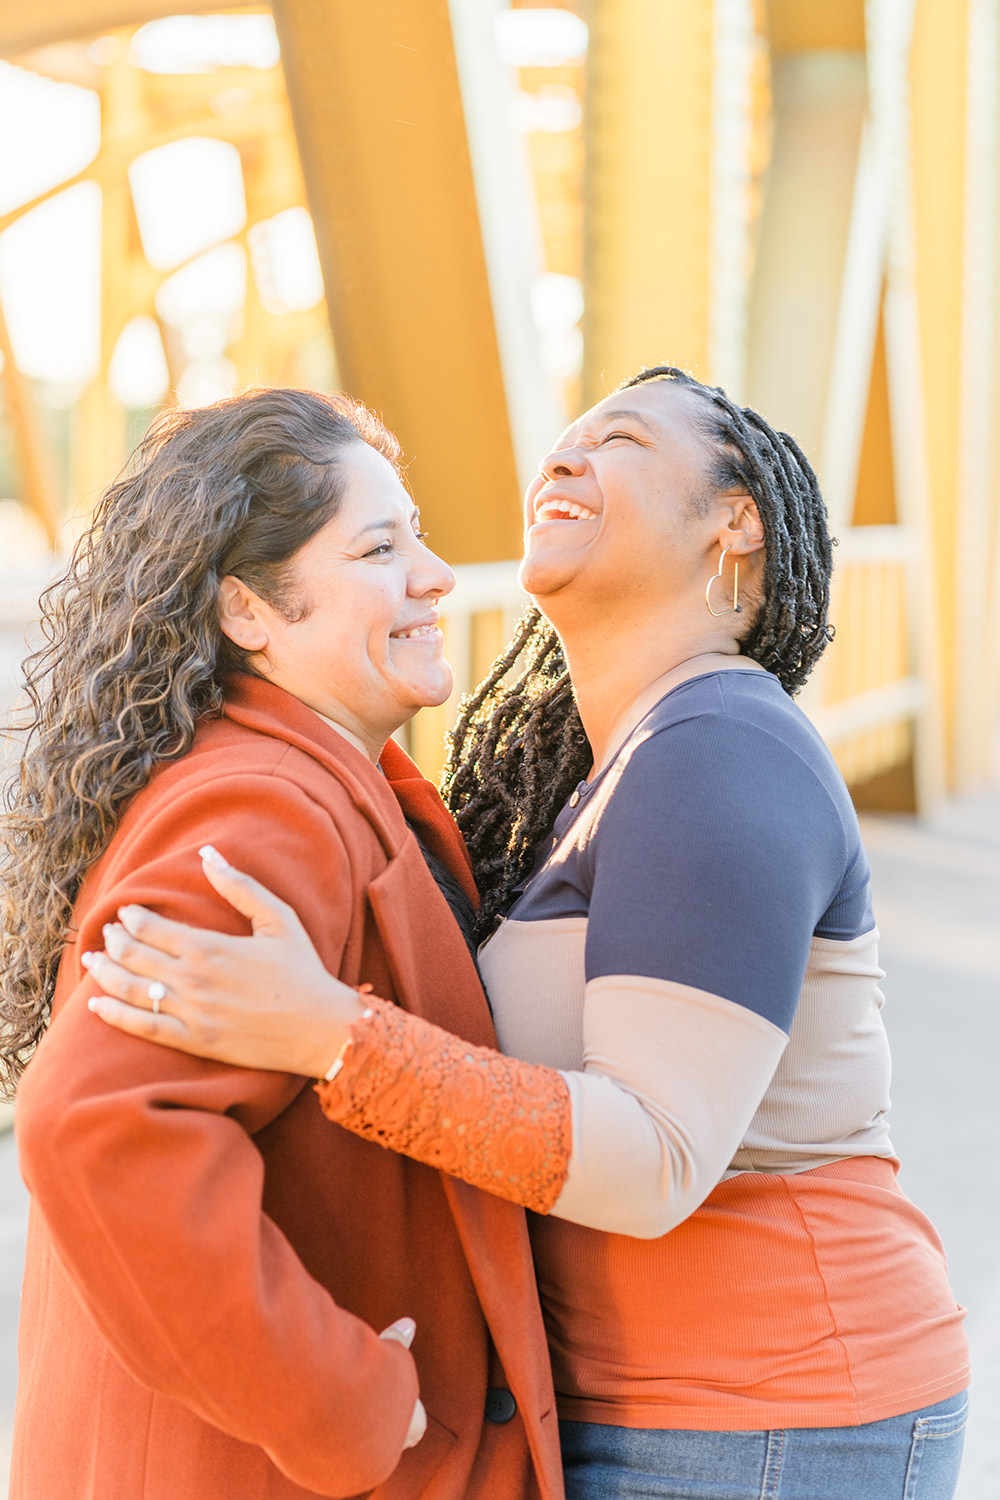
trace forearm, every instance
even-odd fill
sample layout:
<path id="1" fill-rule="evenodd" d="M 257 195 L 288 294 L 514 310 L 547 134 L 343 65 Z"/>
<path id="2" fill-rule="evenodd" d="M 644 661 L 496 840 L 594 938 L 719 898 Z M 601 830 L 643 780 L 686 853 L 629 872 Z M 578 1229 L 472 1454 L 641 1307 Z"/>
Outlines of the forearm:
<path id="1" fill-rule="evenodd" d="M 365 1012 L 354 1025 L 335 1076 L 316 1085 L 325 1114 L 332 1120 L 356 1134 L 543 1214 L 549 1211 L 563 1188 L 572 1145 L 572 1125 L 569 1089 L 557 1070 L 518 1061 L 489 1048 L 474 1046 L 428 1022 L 371 995 Z"/>
<path id="2" fill-rule="evenodd" d="M 336 1077 L 317 1086 L 327 1117 L 358 1134 L 530 1208 L 602 1230 L 649 1238 L 662 1235 L 694 1211 L 725 1171 L 761 1098 L 784 1046 L 784 1035 L 726 1000 L 684 987 L 628 977 L 588 986 L 586 1067 L 571 1074 L 519 1061 L 489 1049 L 473 1047 L 437 1027 L 372 997 L 366 1014 L 355 1025 Z"/>
<path id="3" fill-rule="evenodd" d="M 584 1071 L 567 1074 L 573 1106 L 573 1149 L 564 1189 L 553 1208 L 554 1215 L 594 1228 L 645 1238 L 658 1238 L 678 1225 L 699 1207 L 726 1171 L 772 1077 L 786 1042 L 782 1032 L 723 998 L 691 987 L 635 976 L 617 976 L 590 981 L 586 991 Z"/>

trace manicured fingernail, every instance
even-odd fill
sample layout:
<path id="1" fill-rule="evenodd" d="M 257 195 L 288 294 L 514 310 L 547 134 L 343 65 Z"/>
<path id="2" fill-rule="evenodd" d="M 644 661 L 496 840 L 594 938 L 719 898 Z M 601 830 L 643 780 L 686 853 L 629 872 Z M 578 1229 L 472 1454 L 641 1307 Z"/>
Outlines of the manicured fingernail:
<path id="1" fill-rule="evenodd" d="M 416 1322 L 411 1318 L 405 1317 L 397 1320 L 393 1326 L 398 1329 L 404 1340 L 408 1348 L 411 1344 L 416 1331 Z"/>
<path id="2" fill-rule="evenodd" d="M 138 912 L 140 908 L 133 906 L 122 906 L 118 911 L 119 920 L 124 922 L 128 918 L 133 916 Z"/>
<path id="3" fill-rule="evenodd" d="M 204 863 L 211 868 L 218 870 L 223 870 L 227 868 L 227 862 L 212 845 L 205 845 L 198 852 Z"/>
<path id="4" fill-rule="evenodd" d="M 86 968 L 90 968 L 96 957 L 95 953 L 87 951 L 80 955 L 80 964 Z"/>
<path id="5" fill-rule="evenodd" d="M 105 1012 L 105 997 L 100 997 L 94 996 L 87 1001 L 88 1009 L 92 1012 L 103 1015 Z"/>

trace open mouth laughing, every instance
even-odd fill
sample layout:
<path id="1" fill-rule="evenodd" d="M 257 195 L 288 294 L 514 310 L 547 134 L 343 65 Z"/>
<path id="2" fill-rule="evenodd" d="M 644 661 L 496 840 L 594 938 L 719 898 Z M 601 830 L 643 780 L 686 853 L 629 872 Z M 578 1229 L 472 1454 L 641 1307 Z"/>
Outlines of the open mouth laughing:
<path id="1" fill-rule="evenodd" d="M 536 502 L 534 509 L 534 525 L 549 521 L 589 521 L 597 519 L 597 513 L 585 505 L 563 498 L 552 498 Z"/>

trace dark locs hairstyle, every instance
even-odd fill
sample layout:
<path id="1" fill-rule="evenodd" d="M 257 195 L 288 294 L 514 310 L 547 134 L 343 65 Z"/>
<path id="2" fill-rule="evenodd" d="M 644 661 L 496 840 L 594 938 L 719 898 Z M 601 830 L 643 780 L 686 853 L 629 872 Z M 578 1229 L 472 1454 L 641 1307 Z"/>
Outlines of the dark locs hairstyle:
<path id="1" fill-rule="evenodd" d="M 346 482 L 341 460 L 349 446 L 367 442 L 398 468 L 399 446 L 375 416 L 348 397 L 264 388 L 201 409 L 168 411 L 156 421 L 119 478 L 105 492 L 63 575 L 41 597 L 43 645 L 25 664 L 28 711 L 15 733 L 24 737 L 24 754 L 4 793 L 0 879 L 0 1092 L 11 1093 L 48 1019 L 56 972 L 82 878 L 108 845 L 128 801 L 145 785 L 157 765 L 185 754 L 200 719 L 220 713 L 226 673 L 253 670 L 248 659 L 220 630 L 218 581 L 232 574 L 290 619 L 303 607 L 296 599 L 294 556 L 337 511 Z"/>
<path id="2" fill-rule="evenodd" d="M 526 877 L 564 802 L 592 765 L 592 754 L 578 713 L 559 637 L 536 608 L 523 617 L 510 644 L 466 702 L 452 736 L 443 792 L 468 844 L 482 898 L 479 920 L 480 937 L 486 937 L 510 904 L 515 886 Z M 736 405 L 721 389 L 705 386 L 677 367 L 661 366 L 643 370 L 619 389 L 654 381 L 670 381 L 699 397 L 691 413 L 706 446 L 705 492 L 691 498 L 694 506 L 721 492 L 741 491 L 751 495 L 759 512 L 765 536 L 765 564 L 760 596 L 739 650 L 773 672 L 790 695 L 802 686 L 832 635 L 827 619 L 832 558 L 826 511 L 813 470 L 793 438 L 774 429 L 753 410 Z"/>

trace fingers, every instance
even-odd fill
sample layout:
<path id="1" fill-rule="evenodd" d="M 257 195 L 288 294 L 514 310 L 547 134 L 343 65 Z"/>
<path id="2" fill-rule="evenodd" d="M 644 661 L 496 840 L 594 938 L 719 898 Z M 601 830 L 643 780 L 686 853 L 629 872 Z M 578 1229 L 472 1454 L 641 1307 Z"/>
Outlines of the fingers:
<path id="1" fill-rule="evenodd" d="M 106 951 L 83 953 L 80 959 L 82 965 L 108 995 L 147 1010 L 153 1008 L 149 993 L 151 981 L 168 982 L 168 970 L 163 955 L 121 937 L 122 929 L 109 926 L 105 930 Z M 126 969 L 111 956 L 112 952 L 129 964 Z"/>
<path id="2" fill-rule="evenodd" d="M 130 936 L 141 941 L 147 948 L 172 957 L 179 957 L 186 951 L 196 930 L 185 924 L 166 918 L 137 905 L 129 905 L 121 907 L 118 913 L 121 924 Z M 113 927 L 109 923 L 104 930 L 106 940 Z M 115 953 L 114 957 L 124 957 L 123 953 Z"/>
<path id="3" fill-rule="evenodd" d="M 416 1403 L 408 1432 L 403 1446 L 404 1450 L 414 1447 L 424 1436 L 427 1426 L 427 1415 L 422 1401 L 418 1398 Z"/>
<path id="4" fill-rule="evenodd" d="M 142 979 L 159 980 L 169 986 L 189 988 L 231 962 L 235 946 L 249 941 L 207 929 L 196 928 L 163 917 L 141 906 L 131 905 L 119 908 L 119 923 L 106 923 L 103 930 L 106 953 L 118 968 Z M 87 967 L 112 994 L 136 1003 L 145 1003 L 133 995 L 120 993 L 118 975 L 96 964 L 97 955 L 91 953 L 87 958 Z"/>
<path id="5" fill-rule="evenodd" d="M 192 1051 L 190 1034 L 180 1020 L 162 1011 L 156 1014 L 147 1009 L 138 1008 L 106 995 L 95 995 L 88 1002 L 88 1008 L 102 1020 L 116 1029 L 131 1035 L 170 1046 L 177 1050 Z"/>
<path id="6" fill-rule="evenodd" d="M 409 1350 L 416 1331 L 415 1321 L 409 1317 L 401 1317 L 380 1333 L 379 1337 L 385 1340 L 398 1342 Z M 425 1434 L 427 1423 L 427 1416 L 422 1401 L 417 1399 L 404 1444 L 404 1450 L 415 1446 Z"/>
<path id="7" fill-rule="evenodd" d="M 273 895 L 265 886 L 228 863 L 210 844 L 199 851 L 205 876 L 216 891 L 232 906 L 251 921 L 255 934 L 270 937 L 295 937 L 302 934 L 301 924 L 293 908 Z M 226 942 L 221 934 L 209 934 L 159 915 L 139 905 L 128 905 L 121 908 L 117 914 L 127 934 L 151 949 L 178 959 L 199 950 L 211 939 L 218 944 Z M 126 957 L 123 951 L 112 955 L 118 958 Z M 128 961 L 131 965 L 133 950 L 129 949 Z"/>
<path id="8" fill-rule="evenodd" d="M 214 889 L 238 911 L 250 920 L 255 934 L 277 938 L 296 935 L 302 928 L 294 909 L 275 896 L 262 884 L 229 864 L 213 846 L 207 845 L 199 850 L 205 875 Z"/>
<path id="9" fill-rule="evenodd" d="M 409 1317 L 401 1317 L 379 1334 L 380 1339 L 400 1342 L 407 1350 L 411 1347 L 416 1329 L 415 1321 Z"/>

